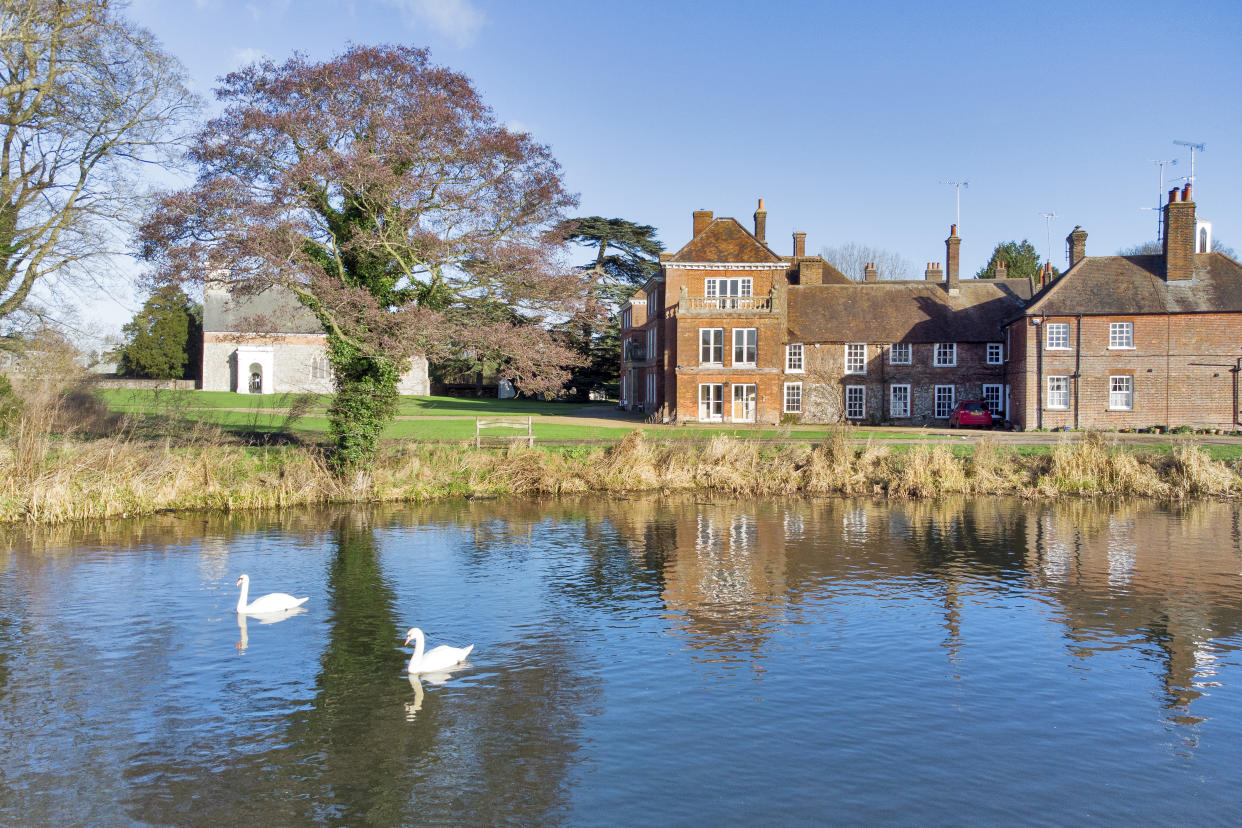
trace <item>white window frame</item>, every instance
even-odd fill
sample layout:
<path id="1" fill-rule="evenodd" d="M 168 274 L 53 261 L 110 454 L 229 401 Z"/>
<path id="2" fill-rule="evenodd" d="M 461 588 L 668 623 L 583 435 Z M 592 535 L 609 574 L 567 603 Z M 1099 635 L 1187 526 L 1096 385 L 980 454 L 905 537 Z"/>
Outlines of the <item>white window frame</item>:
<path id="1" fill-rule="evenodd" d="M 1070 398 L 1069 377 L 1065 375 L 1051 375 L 1046 378 L 1046 389 L 1045 408 L 1049 410 L 1068 410 L 1070 406 Z"/>
<path id="2" fill-rule="evenodd" d="M 657 357 L 656 343 L 657 345 L 657 331 L 654 326 L 646 331 L 646 354 L 647 360 L 655 360 Z"/>
<path id="3" fill-rule="evenodd" d="M 699 364 L 710 366 L 724 366 L 724 328 L 699 328 Z M 715 360 L 710 357 L 719 355 L 719 359 Z M 708 358 L 704 359 L 705 353 Z"/>
<path id="4" fill-rule="evenodd" d="M 657 398 L 657 377 L 655 373 L 651 372 L 647 374 L 644 402 L 644 410 L 648 412 L 654 411 Z"/>
<path id="5" fill-rule="evenodd" d="M 1109 336 L 1109 350 L 1132 350 L 1135 348 L 1134 343 L 1134 322 L 1111 322 Z"/>
<path id="6" fill-rule="evenodd" d="M 1004 407 L 1003 384 L 982 384 L 982 397 L 984 402 L 988 404 L 990 412 L 1005 415 Z M 990 389 L 994 391 L 993 395 L 988 393 Z"/>
<path id="7" fill-rule="evenodd" d="M 867 343 L 847 343 L 844 347 L 844 373 L 848 375 L 865 375 L 867 363 Z"/>
<path id="8" fill-rule="evenodd" d="M 933 398 L 934 400 L 934 416 L 938 419 L 948 419 L 956 403 L 956 387 L 953 385 L 935 385 Z"/>
<path id="9" fill-rule="evenodd" d="M 1134 404 L 1134 384 L 1132 375 L 1111 375 L 1110 379 L 1109 410 L 1133 410 Z"/>
<path id="10" fill-rule="evenodd" d="M 786 358 L 785 373 L 799 374 L 804 373 L 804 347 L 802 343 L 789 343 L 786 347 Z"/>
<path id="11" fill-rule="evenodd" d="M 996 365 L 1003 364 L 1003 354 L 1004 350 L 1003 343 L 986 343 L 986 364 L 991 365 Z"/>
<path id="12" fill-rule="evenodd" d="M 906 418 L 910 417 L 911 405 L 911 386 L 908 384 L 894 384 L 890 386 L 890 418 Z M 899 406 L 899 400 L 898 391 L 900 390 L 905 399 L 900 400 L 903 405 Z"/>
<path id="13" fill-rule="evenodd" d="M 699 386 L 698 407 L 699 421 L 708 422 L 718 422 L 723 421 L 723 383 L 700 383 Z M 705 399 L 705 389 L 709 398 Z M 711 394 L 714 388 L 715 393 Z"/>
<path id="14" fill-rule="evenodd" d="M 802 382 L 789 382 L 784 383 L 783 394 L 783 412 L 793 414 L 801 414 L 803 410 L 802 405 Z"/>
<path id="15" fill-rule="evenodd" d="M 753 277 L 714 277 L 705 279 L 705 297 L 718 300 L 715 304 L 721 308 L 737 308 L 742 304 L 738 300 L 744 297 L 751 297 L 753 293 Z"/>
<path id="16" fill-rule="evenodd" d="M 734 383 L 731 387 L 731 418 L 733 422 L 752 422 L 756 421 L 758 396 L 757 391 L 757 384 L 749 383 Z M 749 410 L 747 413 L 747 402 L 749 402 Z"/>
<path id="17" fill-rule="evenodd" d="M 957 354 L 956 343 L 935 343 L 934 348 L 934 363 L 935 367 L 955 367 Z"/>
<path id="18" fill-rule="evenodd" d="M 844 392 L 844 407 L 846 419 L 860 420 L 866 418 L 866 386 L 860 385 L 846 385 Z"/>
<path id="19" fill-rule="evenodd" d="M 629 307 L 622 311 L 621 318 L 621 326 L 623 330 L 629 329 L 633 325 L 631 324 L 632 316 L 632 311 Z"/>
<path id="20" fill-rule="evenodd" d="M 1049 322 L 1044 324 L 1045 330 L 1045 350 L 1070 350 L 1069 337 L 1069 322 Z M 1054 339 L 1053 334 L 1054 328 L 1057 332 L 1056 340 L 1065 344 L 1053 344 Z"/>
<path id="21" fill-rule="evenodd" d="M 732 328 L 733 338 L 733 365 L 742 366 L 753 366 L 757 364 L 757 328 Z M 751 359 L 746 359 L 747 355 Z M 742 358 L 738 359 L 740 354 Z"/>
<path id="22" fill-rule="evenodd" d="M 891 343 L 889 349 L 889 365 L 908 365 L 912 363 L 912 345 L 909 343 Z"/>

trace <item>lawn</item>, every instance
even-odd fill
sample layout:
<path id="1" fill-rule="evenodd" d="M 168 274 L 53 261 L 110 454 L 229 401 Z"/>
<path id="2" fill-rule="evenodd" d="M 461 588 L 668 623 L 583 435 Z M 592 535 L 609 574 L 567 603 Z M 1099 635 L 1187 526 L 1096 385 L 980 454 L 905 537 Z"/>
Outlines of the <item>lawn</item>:
<path id="1" fill-rule="evenodd" d="M 386 438 L 435 442 L 462 442 L 474 439 L 476 416 L 533 417 L 533 431 L 539 445 L 616 442 L 638 427 L 648 439 L 663 441 L 702 441 L 721 435 L 744 439 L 818 442 L 828 434 L 826 426 L 767 426 L 652 425 L 617 419 L 614 426 L 599 423 L 615 414 L 614 403 L 547 402 L 539 400 L 401 396 L 396 419 L 385 429 Z M 321 436 L 327 431 L 330 396 L 285 394 L 256 396 L 226 392 L 102 389 L 97 392 L 111 411 L 213 423 L 231 431 L 264 434 L 290 432 L 312 437 Z M 973 447 L 937 429 L 847 427 L 852 441 L 879 440 L 913 442 L 928 439 L 950 441 L 956 455 L 971 454 Z M 1021 455 L 1046 454 L 1062 437 L 1057 433 L 1048 433 L 1044 442 L 1009 444 L 998 434 L 1002 447 Z M 1212 459 L 1229 462 L 1242 460 L 1242 442 L 1203 445 Z M 1174 443 L 1124 444 L 1125 450 L 1161 454 L 1172 452 Z M 303 414 L 290 423 L 288 413 L 291 407 L 301 408 Z M 514 429 L 501 429 L 498 434 L 516 434 Z M 896 445 L 894 449 L 902 452 L 910 446 Z"/>

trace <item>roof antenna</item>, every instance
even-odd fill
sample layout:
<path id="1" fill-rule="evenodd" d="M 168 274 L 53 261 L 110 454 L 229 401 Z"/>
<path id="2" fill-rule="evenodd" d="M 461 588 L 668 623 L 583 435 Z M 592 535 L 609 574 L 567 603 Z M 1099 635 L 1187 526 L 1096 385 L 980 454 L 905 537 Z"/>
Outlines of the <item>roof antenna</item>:
<path id="1" fill-rule="evenodd" d="M 1205 143 L 1197 143 L 1185 141 L 1174 140 L 1173 144 L 1188 147 L 1190 151 L 1190 174 L 1187 180 L 1192 186 L 1196 184 L 1195 175 L 1195 151 L 1204 152 L 1206 148 Z"/>
<path id="2" fill-rule="evenodd" d="M 957 182 L 955 181 L 941 181 L 940 184 L 946 184 L 955 188 L 955 223 L 960 229 L 960 192 L 963 187 L 968 188 L 970 182 L 966 181 Z"/>
<path id="3" fill-rule="evenodd" d="M 1059 216 L 1054 212 L 1043 212 L 1039 214 L 1046 220 L 1046 250 L 1047 252 L 1046 261 L 1050 262 L 1051 252 L 1051 222 Z"/>
<path id="4" fill-rule="evenodd" d="M 1145 210 L 1155 210 L 1157 214 L 1157 234 L 1156 239 L 1157 243 L 1161 242 L 1163 238 L 1163 202 L 1165 195 L 1165 173 L 1164 169 L 1166 165 L 1175 165 L 1178 163 L 1177 159 L 1163 160 L 1159 160 L 1149 159 L 1150 162 L 1159 166 L 1160 172 L 1156 206 L 1139 208 Z"/>

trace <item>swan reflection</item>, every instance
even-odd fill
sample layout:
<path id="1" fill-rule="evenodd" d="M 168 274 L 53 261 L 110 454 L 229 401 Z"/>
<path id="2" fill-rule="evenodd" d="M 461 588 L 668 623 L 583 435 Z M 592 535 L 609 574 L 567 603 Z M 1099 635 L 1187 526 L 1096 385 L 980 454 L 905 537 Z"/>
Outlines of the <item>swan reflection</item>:
<path id="1" fill-rule="evenodd" d="M 414 700 L 404 704 L 406 722 L 413 722 L 421 709 L 425 693 L 422 684 L 423 679 L 432 684 L 440 685 L 446 683 L 457 670 L 471 667 L 470 662 L 461 662 L 451 670 L 426 673 L 407 673 L 409 682 L 414 691 Z"/>
<path id="2" fill-rule="evenodd" d="M 247 618 L 253 618 L 261 625 L 278 623 L 294 616 L 308 612 L 303 606 L 293 608 L 275 612 L 263 613 L 237 614 L 240 639 L 236 646 L 239 651 L 244 651 L 248 645 Z"/>

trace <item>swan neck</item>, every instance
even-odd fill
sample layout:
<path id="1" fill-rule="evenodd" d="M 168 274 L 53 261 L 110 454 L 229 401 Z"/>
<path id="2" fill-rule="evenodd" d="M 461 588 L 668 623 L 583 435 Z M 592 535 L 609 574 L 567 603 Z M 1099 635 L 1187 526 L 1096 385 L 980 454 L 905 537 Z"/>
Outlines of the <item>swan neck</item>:
<path id="1" fill-rule="evenodd" d="M 237 608 L 237 612 L 244 612 L 247 605 L 249 580 L 242 578 L 241 589 L 238 601 Z"/>
<path id="2" fill-rule="evenodd" d="M 421 662 L 424 654 L 424 636 L 420 630 L 415 633 L 415 651 L 410 662 L 410 667 L 413 668 L 421 666 Z"/>

